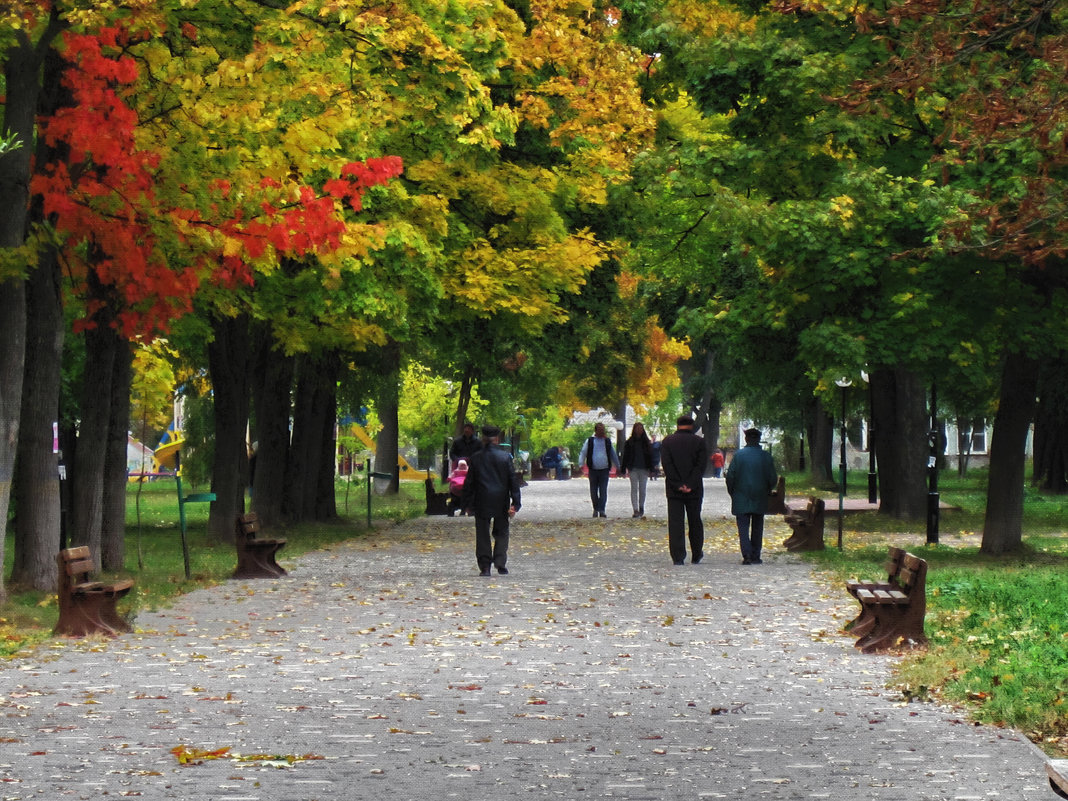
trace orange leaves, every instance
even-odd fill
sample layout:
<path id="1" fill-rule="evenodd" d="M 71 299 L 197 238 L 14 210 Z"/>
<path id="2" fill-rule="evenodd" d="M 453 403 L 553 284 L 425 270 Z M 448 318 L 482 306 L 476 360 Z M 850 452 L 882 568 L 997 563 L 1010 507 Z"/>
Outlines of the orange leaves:
<path id="1" fill-rule="evenodd" d="M 321 755 L 309 753 L 300 755 L 253 754 L 243 755 L 235 753 L 231 754 L 231 748 L 225 747 L 214 749 L 202 749 L 194 748 L 184 745 L 178 745 L 170 750 L 181 765 L 199 765 L 206 761 L 225 759 L 240 763 L 255 763 L 281 767 L 290 766 L 298 762 L 326 759 Z"/>
<path id="2" fill-rule="evenodd" d="M 181 765 L 200 764 L 204 761 L 218 759 L 222 758 L 228 755 L 231 749 L 227 747 L 211 750 L 205 750 L 193 748 L 183 745 L 179 745 L 171 749 L 171 752 L 176 758 Z"/>

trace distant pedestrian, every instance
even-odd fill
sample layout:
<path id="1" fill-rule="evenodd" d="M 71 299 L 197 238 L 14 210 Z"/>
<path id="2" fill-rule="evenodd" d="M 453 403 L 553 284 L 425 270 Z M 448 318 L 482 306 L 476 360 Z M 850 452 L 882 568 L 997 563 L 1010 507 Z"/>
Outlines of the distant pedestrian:
<path id="1" fill-rule="evenodd" d="M 463 492 L 462 507 L 475 517 L 476 544 L 476 558 L 481 576 L 491 576 L 491 565 L 502 575 L 508 574 L 507 559 L 511 519 L 521 507 L 521 490 L 511 454 L 499 446 L 500 428 L 488 425 L 482 428 L 483 448 L 470 458 Z"/>
<path id="2" fill-rule="evenodd" d="M 713 452 L 710 458 L 712 469 L 712 478 L 722 478 L 725 459 L 723 452 L 718 446 Z"/>
<path id="3" fill-rule="evenodd" d="M 451 446 L 449 454 L 452 468 L 456 467 L 461 458 L 467 459 L 470 466 L 470 458 L 483 449 L 483 443 L 475 434 L 475 426 L 469 422 L 465 422 L 462 429 L 462 435 L 454 440 Z"/>
<path id="4" fill-rule="evenodd" d="M 606 517 L 606 500 L 611 468 L 614 466 L 618 472 L 620 468 L 618 457 L 611 442 L 606 435 L 604 423 L 596 423 L 594 431 L 594 435 L 586 440 L 580 452 L 579 463 L 587 465 L 591 500 L 593 508 L 593 517 Z"/>
<path id="5" fill-rule="evenodd" d="M 677 431 L 664 439 L 661 448 L 661 462 L 665 483 L 665 491 L 667 499 L 669 552 L 675 565 L 684 565 L 686 554 L 686 535 L 688 534 L 692 564 L 698 564 L 703 557 L 703 547 L 704 535 L 701 514 L 703 501 L 703 479 L 708 457 L 704 439 L 694 432 L 695 422 L 692 417 L 682 416 L 677 419 Z"/>
<path id="6" fill-rule="evenodd" d="M 545 451 L 541 458 L 541 465 L 546 471 L 553 470 L 555 479 L 561 480 L 565 477 L 564 472 L 566 464 L 566 458 L 564 449 L 560 446 L 552 446 Z"/>
<path id="7" fill-rule="evenodd" d="M 732 512 L 736 519 L 743 565 L 762 564 L 761 556 L 764 522 L 764 517 L 767 512 L 769 494 L 776 488 L 777 474 L 773 459 L 760 445 L 761 431 L 752 427 L 744 432 L 745 446 L 736 452 L 726 472 L 726 487 L 732 502 Z"/>
<path id="8" fill-rule="evenodd" d="M 631 498 L 634 518 L 644 518 L 644 511 L 647 489 L 647 484 L 652 466 L 652 444 L 641 421 L 633 424 L 631 435 L 624 444 L 621 462 L 624 473 L 628 475 L 630 480 Z"/>

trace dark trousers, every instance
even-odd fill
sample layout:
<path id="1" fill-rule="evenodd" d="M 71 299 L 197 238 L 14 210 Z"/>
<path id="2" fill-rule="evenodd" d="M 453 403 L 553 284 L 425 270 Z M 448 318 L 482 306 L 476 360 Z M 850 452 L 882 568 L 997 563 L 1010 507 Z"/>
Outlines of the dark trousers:
<path id="1" fill-rule="evenodd" d="M 702 559 L 704 537 L 703 522 L 701 516 L 703 497 L 699 496 L 692 498 L 667 497 L 669 552 L 674 563 L 679 564 L 685 562 L 686 552 L 686 531 L 688 523 L 688 537 L 690 546 L 691 558 L 696 561 Z"/>
<path id="2" fill-rule="evenodd" d="M 480 571 L 489 569 L 491 564 L 499 568 L 506 567 L 510 527 L 510 518 L 506 510 L 494 517 L 483 517 L 476 513 L 475 520 L 476 542 L 476 558 Z"/>
<path id="3" fill-rule="evenodd" d="M 764 514 L 743 514 L 736 516 L 740 549 L 743 559 L 750 560 L 759 560 L 761 555 L 764 524 Z"/>
<path id="4" fill-rule="evenodd" d="M 603 513 L 605 512 L 607 493 L 610 477 L 610 468 L 602 469 L 596 469 L 590 468 L 588 475 L 590 490 L 590 494 L 594 512 Z"/>

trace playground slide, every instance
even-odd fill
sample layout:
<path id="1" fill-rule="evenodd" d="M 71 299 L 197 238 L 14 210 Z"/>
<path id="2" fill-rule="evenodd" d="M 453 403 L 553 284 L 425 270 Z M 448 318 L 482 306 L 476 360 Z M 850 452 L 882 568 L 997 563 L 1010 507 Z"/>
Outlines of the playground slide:
<path id="1" fill-rule="evenodd" d="M 399 455 L 398 460 L 400 479 L 425 480 L 426 474 L 415 469 L 404 457 Z M 373 454 L 376 452 L 376 443 L 361 425 L 352 422 L 348 427 L 352 434 Z"/>

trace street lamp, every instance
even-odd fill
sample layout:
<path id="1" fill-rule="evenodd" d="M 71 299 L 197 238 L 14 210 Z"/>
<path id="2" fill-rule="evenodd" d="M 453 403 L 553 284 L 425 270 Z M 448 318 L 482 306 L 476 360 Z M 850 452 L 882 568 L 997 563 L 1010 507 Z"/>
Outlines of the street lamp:
<path id="1" fill-rule="evenodd" d="M 939 540 L 940 497 L 938 489 L 938 461 L 940 434 L 937 416 L 937 394 L 936 383 L 932 381 L 931 394 L 930 424 L 929 439 L 930 450 L 928 462 L 928 493 L 926 539 L 927 544 L 938 544 Z"/>
<path id="2" fill-rule="evenodd" d="M 876 453 L 874 435 L 874 392 L 869 375 L 866 371 L 861 371 L 861 377 L 869 386 L 869 403 L 868 422 L 867 443 L 869 455 L 868 490 L 868 500 L 870 504 L 876 504 L 878 500 L 876 461 Z"/>
<path id="3" fill-rule="evenodd" d="M 840 551 L 843 547 L 843 525 L 844 499 L 847 489 L 846 483 L 847 477 L 846 452 L 846 389 L 852 385 L 852 381 L 846 377 L 836 379 L 835 383 L 841 390 L 840 452 L 839 512 L 838 517 L 838 547 Z"/>

